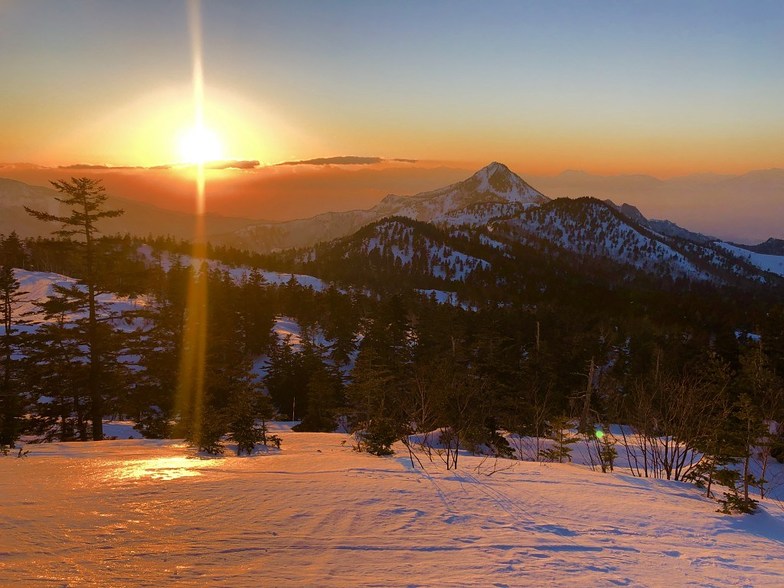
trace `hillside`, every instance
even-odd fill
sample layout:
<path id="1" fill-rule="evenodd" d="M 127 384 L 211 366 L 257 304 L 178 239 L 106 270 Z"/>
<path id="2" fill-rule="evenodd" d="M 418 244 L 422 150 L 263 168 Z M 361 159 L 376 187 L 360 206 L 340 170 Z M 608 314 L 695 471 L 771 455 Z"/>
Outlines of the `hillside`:
<path id="1" fill-rule="evenodd" d="M 641 175 L 600 176 L 578 171 L 567 171 L 555 176 L 535 176 L 526 178 L 551 198 L 588 196 L 619 201 L 630 201 L 648 216 L 668 219 L 697 232 L 720 235 L 723 239 L 747 243 L 761 242 L 771 236 L 781 238 L 784 225 L 784 168 L 752 171 L 739 175 L 698 174 L 662 179 Z"/>
<path id="2" fill-rule="evenodd" d="M 577 583 L 595 586 L 781 586 L 784 582 L 784 561 L 779 556 L 784 538 L 784 510 L 769 501 L 758 515 L 741 518 L 722 515 L 692 485 L 594 472 L 581 465 L 516 462 L 507 467 L 466 455 L 459 471 L 445 471 L 439 460 L 414 470 L 405 456 L 380 458 L 353 452 L 349 436 L 332 433 L 311 434 L 282 431 L 282 450 L 247 458 L 202 459 L 177 441 L 129 440 L 34 446 L 26 458 L 0 457 L 0 492 L 4 498 L 0 551 L 0 584 L 22 586 L 77 583 L 83 586 L 129 585 L 228 586 L 470 586 L 573 586 Z"/>
<path id="3" fill-rule="evenodd" d="M 681 279 L 721 283 L 776 280 L 775 276 L 765 276 L 764 271 L 779 275 L 774 267 L 760 265 L 738 254 L 744 250 L 731 250 L 685 231 L 678 232 L 679 227 L 659 221 L 650 222 L 631 206 L 620 207 L 592 198 L 562 199 L 547 202 L 542 206 L 526 208 L 518 217 L 499 221 L 490 225 L 494 232 L 553 254 L 553 248 L 578 256 L 609 261 L 654 277 L 664 282 Z M 664 227 L 666 234 L 655 231 Z"/>

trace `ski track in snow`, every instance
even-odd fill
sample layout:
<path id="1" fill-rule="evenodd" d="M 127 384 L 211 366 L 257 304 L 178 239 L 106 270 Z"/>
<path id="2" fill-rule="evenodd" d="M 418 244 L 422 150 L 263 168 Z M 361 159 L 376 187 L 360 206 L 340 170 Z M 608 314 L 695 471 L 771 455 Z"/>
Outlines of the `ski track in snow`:
<path id="1" fill-rule="evenodd" d="M 131 440 L 32 446 L 27 459 L 0 458 L 0 586 L 260 586 L 468 586 L 575 586 L 784 586 L 784 513 L 767 505 L 754 517 L 731 517 L 714 512 L 717 505 L 686 484 L 593 472 L 579 465 L 503 461 L 506 470 L 478 457 L 462 456 L 459 470 L 445 471 L 442 463 L 424 461 L 426 469 L 412 468 L 404 450 L 389 459 L 355 453 L 346 435 L 283 432 L 283 451 L 249 458 L 200 459 L 176 441 Z"/>

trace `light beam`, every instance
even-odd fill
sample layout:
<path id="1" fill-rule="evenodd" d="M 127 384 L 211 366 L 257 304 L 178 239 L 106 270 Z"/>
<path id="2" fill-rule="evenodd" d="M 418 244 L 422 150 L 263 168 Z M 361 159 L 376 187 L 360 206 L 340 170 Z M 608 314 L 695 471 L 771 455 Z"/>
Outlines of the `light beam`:
<path id="1" fill-rule="evenodd" d="M 195 445 L 200 445 L 204 414 L 205 378 L 207 347 L 208 292 L 207 287 L 206 246 L 204 220 L 206 194 L 204 160 L 196 162 L 195 193 L 195 223 L 192 250 L 192 261 L 186 306 L 186 311 L 180 362 L 176 405 L 182 432 Z M 204 90 L 202 54 L 202 37 L 201 6 L 199 0 L 189 0 L 188 7 L 192 58 L 194 129 L 204 129 Z"/>

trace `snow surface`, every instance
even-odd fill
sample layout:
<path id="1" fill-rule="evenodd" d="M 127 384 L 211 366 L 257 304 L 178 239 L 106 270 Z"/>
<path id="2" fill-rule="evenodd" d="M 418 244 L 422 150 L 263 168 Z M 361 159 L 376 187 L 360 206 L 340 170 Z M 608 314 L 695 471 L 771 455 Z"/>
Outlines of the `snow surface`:
<path id="1" fill-rule="evenodd" d="M 763 254 L 755 252 L 723 242 L 717 241 L 716 244 L 736 256 L 744 259 L 756 267 L 768 272 L 776 274 L 780 276 L 784 276 L 784 256 Z"/>
<path id="2" fill-rule="evenodd" d="M 258 270 L 266 283 L 273 285 L 284 285 L 290 282 L 293 276 L 294 281 L 301 286 L 320 292 L 327 290 L 330 285 L 316 277 L 303 274 L 282 273 L 273 271 Z M 214 271 L 227 272 L 235 283 L 239 283 L 249 278 L 253 270 L 246 266 L 230 266 L 215 260 L 206 260 L 207 266 Z M 172 254 L 164 251 L 160 256 L 160 261 L 163 271 L 168 272 L 177 260 L 181 266 L 191 266 L 197 269 L 201 267 L 202 261 L 186 254 Z M 140 256 L 152 264 L 155 260 L 152 247 L 148 245 L 142 245 L 137 249 Z"/>
<path id="3" fill-rule="evenodd" d="M 55 286 L 70 288 L 77 286 L 77 279 L 51 272 L 42 272 L 19 269 L 14 269 L 14 277 L 20 283 L 19 291 L 23 293 L 20 299 L 20 303 L 14 307 L 14 316 L 28 315 L 24 317 L 31 322 L 36 323 L 43 321 L 43 313 L 34 303 L 39 302 L 44 302 L 47 298 L 56 294 Z M 113 315 L 118 315 L 124 312 L 134 311 L 148 306 L 149 302 L 146 296 L 134 297 L 120 296 L 113 293 L 102 293 L 97 296 L 98 303 L 106 308 L 106 314 Z M 72 322 L 86 316 L 86 311 L 79 313 L 69 313 L 66 317 L 66 322 Z M 87 287 L 79 286 L 82 291 Z"/>
<path id="4" fill-rule="evenodd" d="M 283 451 L 243 458 L 202 459 L 178 441 L 134 440 L 34 445 L 26 458 L 0 457 L 0 585 L 7 586 L 346 586 L 784 586 L 784 509 L 768 502 L 753 517 L 717 514 L 716 505 L 687 484 L 593 472 L 580 465 L 498 461 L 462 455 L 458 471 L 446 471 L 438 460 L 415 470 L 403 453 L 384 459 L 352 451 L 350 438 L 342 434 L 292 433 L 279 426 Z"/>
<path id="5" fill-rule="evenodd" d="M 492 265 L 485 260 L 462 253 L 445 244 L 436 242 L 428 237 L 418 233 L 412 227 L 395 220 L 374 226 L 373 233 L 362 240 L 359 246 L 359 251 L 364 256 L 376 251 L 381 255 L 386 256 L 405 267 L 412 265 L 417 256 L 422 256 L 423 263 L 432 276 L 452 281 L 465 281 L 470 274 L 478 269 L 488 270 Z"/>

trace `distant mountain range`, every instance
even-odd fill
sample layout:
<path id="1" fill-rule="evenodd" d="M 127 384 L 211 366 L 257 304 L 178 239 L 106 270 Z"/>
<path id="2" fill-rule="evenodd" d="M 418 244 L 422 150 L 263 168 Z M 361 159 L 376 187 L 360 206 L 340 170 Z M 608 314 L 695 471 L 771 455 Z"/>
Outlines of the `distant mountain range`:
<path id="1" fill-rule="evenodd" d="M 501 164 L 492 163 L 465 180 L 440 189 L 408 197 L 393 195 L 386 196 L 379 204 L 368 210 L 324 213 L 310 218 L 276 223 L 259 223 L 234 232 L 216 236 L 215 240 L 220 243 L 259 252 L 311 246 L 316 243 L 349 235 L 369 223 L 391 216 L 403 216 L 417 220 L 438 222 L 450 214 L 477 204 L 541 204 L 549 199 Z"/>
<path id="2" fill-rule="evenodd" d="M 662 279 L 704 281 L 721 283 L 736 280 L 762 282 L 784 275 L 784 241 L 772 238 L 756 246 L 735 245 L 682 227 L 668 220 L 647 219 L 635 206 L 587 197 L 552 200 L 500 163 L 494 162 L 462 181 L 443 188 L 410 196 L 388 195 L 371 209 L 319 214 L 310 218 L 277 223 L 211 216 L 206 221 L 211 242 L 262 253 L 299 248 L 308 260 L 326 259 L 351 261 L 362 255 L 390 261 L 400 267 L 416 266 L 417 270 L 444 281 L 462 281 L 475 270 L 487 270 L 496 262 L 490 257 L 507 256 L 518 246 L 533 248 L 547 255 L 601 260 Z M 26 215 L 23 206 L 56 212 L 55 191 L 0 178 L 0 232 L 17 231 L 21 236 L 46 235 L 52 228 Z M 127 214 L 103 223 L 105 233 L 168 234 L 189 239 L 194 221 L 190 215 L 162 210 L 145 204 L 114 198 L 109 206 L 124 208 Z M 640 189 L 660 181 L 636 175 L 626 178 Z M 487 256 L 477 255 L 477 245 L 485 248 Z"/>
<path id="3" fill-rule="evenodd" d="M 637 175 L 600 176 L 577 171 L 568 171 L 555 176 L 535 176 L 528 178 L 531 183 L 550 197 L 570 197 L 589 196 L 623 202 L 632 202 L 641 210 L 658 218 L 665 218 L 699 232 L 719 234 L 725 239 L 747 242 L 761 241 L 771 236 L 779 238 L 784 237 L 784 169 L 756 170 L 740 175 L 696 174 L 662 180 L 651 176 Z"/>
<path id="4" fill-rule="evenodd" d="M 784 257 L 768 254 L 780 244 L 775 240 L 747 249 L 681 227 L 669 221 L 648 219 L 634 206 L 589 197 L 549 199 L 501 164 L 492 163 L 461 183 L 409 198 L 390 196 L 373 209 L 298 221 L 300 248 L 298 270 L 316 273 L 331 272 L 327 279 L 357 274 L 336 269 L 341 265 L 364 268 L 365 274 L 382 273 L 388 278 L 398 272 L 421 277 L 420 287 L 427 288 L 465 282 L 475 271 L 487 272 L 519 257 L 521 249 L 538 251 L 541 260 L 569 259 L 572 270 L 579 272 L 598 263 L 611 273 L 613 266 L 620 282 L 642 274 L 662 283 L 693 282 L 720 284 L 779 284 L 784 273 Z M 335 236 L 334 240 L 317 245 L 307 244 L 310 227 Z M 270 225 L 243 230 L 243 238 L 268 234 Z"/>

